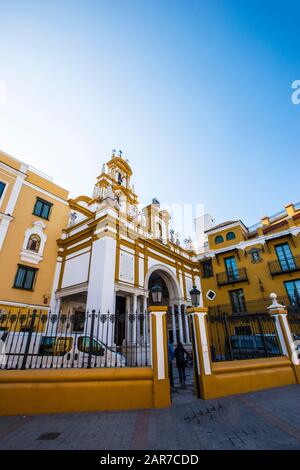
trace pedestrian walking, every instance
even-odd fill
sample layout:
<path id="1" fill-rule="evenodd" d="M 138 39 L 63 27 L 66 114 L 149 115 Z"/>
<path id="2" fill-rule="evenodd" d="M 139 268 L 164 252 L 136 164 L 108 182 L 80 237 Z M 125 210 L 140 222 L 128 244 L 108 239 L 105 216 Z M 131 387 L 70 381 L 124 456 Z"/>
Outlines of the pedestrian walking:
<path id="1" fill-rule="evenodd" d="M 180 383 L 182 388 L 185 388 L 185 384 L 186 378 L 185 369 L 186 365 L 185 361 L 185 357 L 188 353 L 185 349 L 180 341 L 179 341 L 175 350 L 176 365 L 178 370 Z"/>
<path id="2" fill-rule="evenodd" d="M 174 385 L 173 370 L 174 348 L 173 347 L 173 346 L 169 341 L 168 346 L 168 356 L 169 368 L 169 372 L 170 384 L 173 389 Z"/>

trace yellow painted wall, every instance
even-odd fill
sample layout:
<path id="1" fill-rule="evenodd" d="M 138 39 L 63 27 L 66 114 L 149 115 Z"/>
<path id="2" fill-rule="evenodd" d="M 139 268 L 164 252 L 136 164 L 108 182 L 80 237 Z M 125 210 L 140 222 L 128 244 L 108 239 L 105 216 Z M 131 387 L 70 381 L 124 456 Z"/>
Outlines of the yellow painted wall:
<path id="1" fill-rule="evenodd" d="M 80 412 L 150 408 L 155 405 L 152 368 L 125 368 L 123 369 L 83 369 L 8 371 L 1 371 L 0 378 L 0 415 L 9 415 L 68 412 Z"/>
<path id="2" fill-rule="evenodd" d="M 200 377 L 202 393 L 204 399 L 209 399 L 242 393 L 246 393 L 264 389 L 289 385 L 298 383 L 290 359 L 286 357 L 259 359 L 214 363 L 212 369 L 212 375 L 205 375 Z"/>

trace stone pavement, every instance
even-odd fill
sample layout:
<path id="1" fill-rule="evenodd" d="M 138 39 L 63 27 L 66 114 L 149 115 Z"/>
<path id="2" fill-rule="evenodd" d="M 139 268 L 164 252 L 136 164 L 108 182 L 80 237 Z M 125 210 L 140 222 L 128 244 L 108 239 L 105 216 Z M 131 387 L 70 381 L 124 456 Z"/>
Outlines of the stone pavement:
<path id="1" fill-rule="evenodd" d="M 64 449 L 129 450 L 134 449 L 155 450 L 248 449 L 300 449 L 300 388 L 297 384 L 291 386 L 206 401 L 198 400 L 194 397 L 190 386 L 183 390 L 177 388 L 173 394 L 173 404 L 171 408 L 162 410 L 150 410 L 42 415 L 20 417 L 0 417 L 0 449 Z"/>

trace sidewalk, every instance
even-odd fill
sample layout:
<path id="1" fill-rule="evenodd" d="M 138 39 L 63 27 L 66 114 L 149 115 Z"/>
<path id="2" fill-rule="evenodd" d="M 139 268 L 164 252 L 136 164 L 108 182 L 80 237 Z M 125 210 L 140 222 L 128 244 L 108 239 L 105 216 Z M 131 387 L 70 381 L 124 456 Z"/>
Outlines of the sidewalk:
<path id="1" fill-rule="evenodd" d="M 296 385 L 286 387 L 206 401 L 198 400 L 193 396 L 191 386 L 184 390 L 177 389 L 173 396 L 172 408 L 160 410 L 143 410 L 139 411 L 41 415 L 22 417 L 0 417 L 0 449 L 95 449 L 99 450 L 132 449 L 170 450 L 179 449 L 300 449 L 300 408 L 299 399 L 300 387 Z"/>

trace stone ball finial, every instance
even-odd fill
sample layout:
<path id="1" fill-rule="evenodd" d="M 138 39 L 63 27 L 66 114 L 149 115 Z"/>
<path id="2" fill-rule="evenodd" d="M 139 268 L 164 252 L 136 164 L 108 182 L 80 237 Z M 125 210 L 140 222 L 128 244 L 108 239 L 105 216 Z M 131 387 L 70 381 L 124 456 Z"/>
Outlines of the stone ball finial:
<path id="1" fill-rule="evenodd" d="M 276 301 L 277 299 L 277 294 L 273 292 L 273 293 L 270 294 L 270 298 L 272 301 Z"/>

